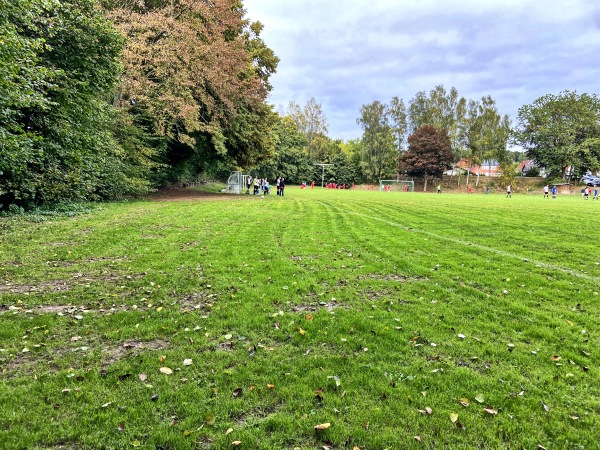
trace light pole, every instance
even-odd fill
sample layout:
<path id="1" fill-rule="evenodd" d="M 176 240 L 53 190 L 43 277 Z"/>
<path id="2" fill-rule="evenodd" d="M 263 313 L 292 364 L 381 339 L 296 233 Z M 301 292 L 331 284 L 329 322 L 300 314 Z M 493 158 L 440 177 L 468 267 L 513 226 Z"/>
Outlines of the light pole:
<path id="1" fill-rule="evenodd" d="M 322 187 L 324 187 L 324 167 L 327 166 L 333 166 L 333 164 L 321 164 L 317 163 L 314 165 L 321 166 L 322 168 Z"/>

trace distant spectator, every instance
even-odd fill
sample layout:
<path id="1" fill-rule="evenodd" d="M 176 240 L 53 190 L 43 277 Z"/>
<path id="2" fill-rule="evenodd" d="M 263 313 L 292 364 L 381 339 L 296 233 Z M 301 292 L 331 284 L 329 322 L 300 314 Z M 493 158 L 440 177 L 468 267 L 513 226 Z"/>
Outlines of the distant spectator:
<path id="1" fill-rule="evenodd" d="M 549 186 L 547 185 L 545 185 L 543 191 L 544 189 L 544 198 L 549 198 Z"/>

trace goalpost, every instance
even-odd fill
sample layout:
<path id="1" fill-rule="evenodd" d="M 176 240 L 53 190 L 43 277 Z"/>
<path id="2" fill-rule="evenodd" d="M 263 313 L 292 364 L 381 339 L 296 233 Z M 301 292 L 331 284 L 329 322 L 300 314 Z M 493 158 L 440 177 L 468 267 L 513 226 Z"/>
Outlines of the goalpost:
<path id="1" fill-rule="evenodd" d="M 408 180 L 380 180 L 379 187 L 380 192 L 414 192 L 414 181 Z"/>
<path id="2" fill-rule="evenodd" d="M 240 172 L 235 170 L 229 177 L 227 181 L 227 188 L 220 191 L 222 192 L 234 194 L 241 194 L 243 188 L 245 189 L 244 183 L 247 177 Z"/>

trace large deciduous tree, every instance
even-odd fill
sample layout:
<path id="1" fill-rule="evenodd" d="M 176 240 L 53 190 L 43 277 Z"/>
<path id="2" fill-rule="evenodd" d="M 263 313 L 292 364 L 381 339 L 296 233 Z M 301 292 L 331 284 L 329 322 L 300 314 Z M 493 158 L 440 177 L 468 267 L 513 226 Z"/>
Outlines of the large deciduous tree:
<path id="1" fill-rule="evenodd" d="M 379 101 L 376 101 L 362 106 L 360 110 L 360 117 L 356 119 L 358 124 L 363 128 L 362 143 L 361 167 L 367 179 L 372 182 L 380 179 L 385 176 L 389 176 L 394 173 L 398 158 L 398 151 L 396 145 L 395 129 L 392 115 L 389 106 Z"/>
<path id="2" fill-rule="evenodd" d="M 450 139 L 446 130 L 439 130 L 431 125 L 423 125 L 408 137 L 409 149 L 401 156 L 399 164 L 399 170 L 405 171 L 410 175 L 424 178 L 424 191 L 427 191 L 427 184 L 429 176 L 436 177 L 441 177 L 444 171 L 451 167 L 453 162 L 454 156 L 452 152 Z"/>
<path id="3" fill-rule="evenodd" d="M 299 131 L 305 135 L 307 140 L 306 149 L 308 156 L 320 161 L 319 149 L 323 144 L 323 138 L 326 138 L 328 129 L 327 119 L 322 109 L 321 104 L 317 103 L 316 98 L 312 97 L 303 107 L 292 101 L 289 103 L 286 114 L 294 121 Z"/>
<path id="4" fill-rule="evenodd" d="M 440 130 L 447 130 L 451 143 L 454 152 L 459 152 L 463 145 L 463 141 L 462 137 L 466 126 L 467 101 L 464 97 L 460 97 L 456 88 L 452 87 L 448 92 L 442 85 L 438 85 L 427 94 L 423 91 L 417 93 L 414 98 L 410 101 L 408 113 L 409 125 L 410 132 L 413 133 L 424 125 L 431 125 Z"/>
<path id="5" fill-rule="evenodd" d="M 484 96 L 479 102 L 471 100 L 468 105 L 467 122 L 468 125 L 465 131 L 465 143 L 468 150 L 468 156 L 471 166 L 483 163 L 485 159 L 497 159 L 502 166 L 509 161 L 511 155 L 507 148 L 510 132 L 510 120 L 507 115 L 501 116 L 497 109 L 495 102 L 490 96 Z M 469 170 L 466 183 L 468 186 L 469 180 L 470 170 Z M 479 172 L 477 176 L 476 186 L 478 185 L 479 179 Z"/>
<path id="6" fill-rule="evenodd" d="M 269 132 L 275 121 L 272 111 L 263 103 L 270 88 L 269 78 L 276 68 L 278 59 L 259 37 L 263 26 L 258 22 L 252 23 L 244 18 L 245 12 L 241 0 L 104 0 L 104 5 L 113 21 L 126 38 L 123 62 L 125 69 L 119 94 L 114 104 L 125 109 L 140 122 L 148 125 L 150 133 L 160 142 L 164 152 L 164 162 L 172 167 L 168 178 L 182 177 L 182 173 L 198 172 L 210 165 L 220 162 L 228 165 L 249 165 L 270 154 L 273 147 Z"/>
<path id="7" fill-rule="evenodd" d="M 557 95 L 547 95 L 539 98 L 532 104 L 523 106 L 519 109 L 515 134 L 516 140 L 527 152 L 528 156 L 549 172 L 553 176 L 570 177 L 573 173 L 580 175 L 589 170 L 600 170 L 600 100 L 596 95 L 580 94 L 575 92 L 565 91 Z"/>

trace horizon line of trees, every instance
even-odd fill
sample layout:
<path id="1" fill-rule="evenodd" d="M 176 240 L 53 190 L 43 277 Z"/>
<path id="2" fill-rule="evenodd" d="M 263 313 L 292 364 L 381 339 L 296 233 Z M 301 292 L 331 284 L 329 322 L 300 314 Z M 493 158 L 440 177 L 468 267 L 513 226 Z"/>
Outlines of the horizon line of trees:
<path id="1" fill-rule="evenodd" d="M 571 177 L 600 169 L 600 102 L 597 96 L 566 91 L 542 97 L 520 109 L 514 129 L 507 115 L 501 115 L 491 95 L 477 100 L 462 98 L 454 87 L 447 91 L 441 84 L 428 92 L 420 91 L 407 102 L 395 96 L 387 104 L 377 100 L 360 108 L 356 123 L 362 130 L 362 138 L 345 141 L 328 137 L 328 123 L 320 104 L 312 97 L 303 107 L 293 102 L 276 112 L 266 101 L 279 60 L 261 38 L 262 24 L 247 19 L 242 0 L 214 0 L 210 2 L 175 0 L 0 0 L 0 211 L 14 205 L 25 208 L 71 200 L 101 200 L 143 194 L 162 186 L 205 178 L 224 179 L 230 171 L 240 169 L 261 177 L 283 176 L 291 183 L 320 181 L 322 170 L 316 163 L 332 164 L 325 168 L 326 180 L 340 184 L 375 183 L 381 178 L 416 177 L 432 180 L 464 158 L 473 166 L 491 158 L 497 160 L 508 173 L 517 155 L 509 150 L 509 144 L 522 146 L 528 156 L 553 177 Z"/>

